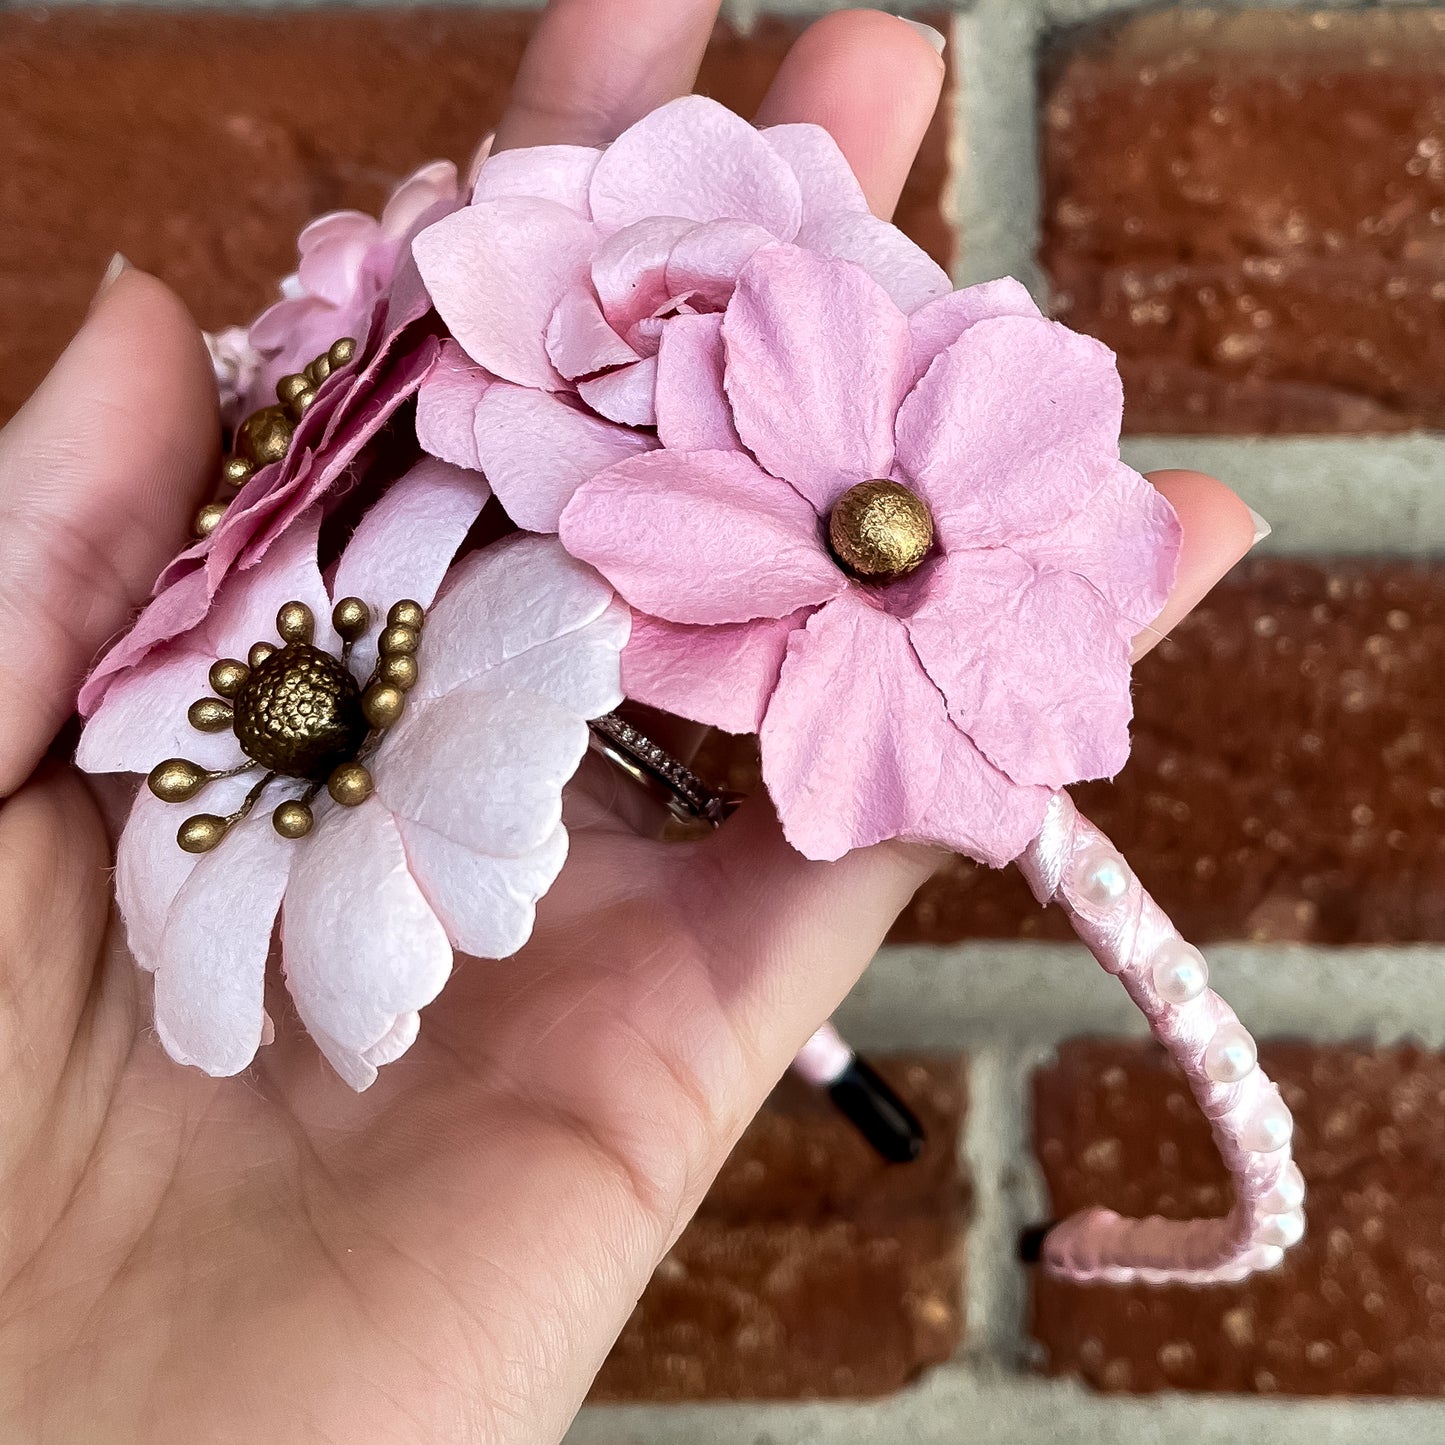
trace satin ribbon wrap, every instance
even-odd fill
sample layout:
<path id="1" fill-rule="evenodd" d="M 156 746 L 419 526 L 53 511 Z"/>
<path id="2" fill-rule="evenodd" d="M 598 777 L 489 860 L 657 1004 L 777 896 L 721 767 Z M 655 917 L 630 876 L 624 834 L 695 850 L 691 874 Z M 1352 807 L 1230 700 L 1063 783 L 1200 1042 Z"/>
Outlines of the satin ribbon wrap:
<path id="1" fill-rule="evenodd" d="M 1250 1146 L 1272 1131 L 1260 1129 L 1267 1110 L 1275 1139 L 1289 1137 L 1289 1117 L 1278 1090 L 1256 1065 L 1235 1082 L 1219 1082 L 1205 1070 L 1206 1050 L 1219 1029 L 1239 1026 L 1234 1010 L 1209 988 L 1185 1003 L 1173 1004 L 1160 995 L 1153 980 L 1153 961 L 1180 936 L 1107 839 L 1061 791 L 1052 798 L 1041 832 L 1019 860 L 1020 869 L 1040 903 L 1057 902 L 1068 914 L 1078 935 L 1106 971 L 1117 976 L 1159 1040 L 1181 1068 L 1210 1126 L 1234 1185 L 1235 1203 L 1227 1216 L 1187 1221 L 1127 1218 L 1103 1207 L 1088 1208 L 1052 1228 L 1043 1241 L 1043 1264 L 1051 1273 L 1075 1281 L 1211 1284 L 1238 1280 L 1279 1263 L 1284 1247 L 1302 1233 L 1299 1182 L 1287 1143 L 1269 1150 Z M 1125 882 L 1111 890 L 1087 887 L 1100 868 L 1121 870 Z"/>

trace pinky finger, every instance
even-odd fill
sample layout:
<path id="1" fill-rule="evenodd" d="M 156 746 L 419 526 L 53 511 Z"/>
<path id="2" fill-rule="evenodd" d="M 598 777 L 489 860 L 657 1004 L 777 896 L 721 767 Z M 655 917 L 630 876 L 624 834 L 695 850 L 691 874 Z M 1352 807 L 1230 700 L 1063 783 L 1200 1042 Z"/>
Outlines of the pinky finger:
<path id="1" fill-rule="evenodd" d="M 1183 470 L 1168 470 L 1151 473 L 1148 478 L 1173 506 L 1180 520 L 1183 535 L 1176 582 L 1166 606 L 1153 624 L 1135 638 L 1134 655 L 1136 659 L 1155 647 L 1251 549 L 1260 538 L 1261 519 L 1226 484 L 1202 473 Z"/>

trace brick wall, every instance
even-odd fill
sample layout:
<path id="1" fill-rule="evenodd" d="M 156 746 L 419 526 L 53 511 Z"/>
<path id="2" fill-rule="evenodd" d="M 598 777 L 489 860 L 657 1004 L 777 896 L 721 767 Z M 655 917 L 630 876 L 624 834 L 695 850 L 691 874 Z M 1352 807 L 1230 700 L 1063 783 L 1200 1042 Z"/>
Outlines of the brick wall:
<path id="1" fill-rule="evenodd" d="M 781 1089 L 650 1288 L 573 1432 L 576 1441 L 1033 1440 L 1390 1440 L 1442 1432 L 1429 1398 L 1445 1392 L 1445 1002 L 1445 464 L 1436 428 L 1445 418 L 1445 8 L 1422 5 L 1176 9 L 1103 0 L 959 0 L 953 13 L 925 12 L 950 30 L 953 85 L 906 195 L 901 221 L 965 282 L 1010 271 L 1119 353 L 1128 391 L 1128 455 L 1138 465 L 1197 464 L 1226 476 L 1275 524 L 1275 537 L 1139 668 L 1136 755 L 1118 785 L 1078 793 L 1188 932 L 1208 944 L 1215 981 L 1257 1029 L 1299 1120 L 1299 1158 L 1312 1184 L 1311 1236 L 1276 1276 L 1202 1292 L 1070 1288 L 1040 1281 L 1015 1258 L 1019 1231 L 1088 1201 L 1175 1214 L 1224 1208 L 1222 1180 L 1201 1126 L 1118 994 L 1011 876 L 954 864 L 923 890 L 841 1016 L 930 1122 L 930 1152 L 904 1171 L 877 1167 L 813 1098 Z M 497 115 L 532 17 L 483 5 L 450 9 L 0 10 L 0 417 L 14 409 L 65 340 L 114 249 L 169 278 L 209 326 L 246 317 L 289 263 L 295 229 L 318 209 L 376 204 L 392 181 L 432 154 L 462 158 Z M 755 102 L 793 33 L 825 0 L 739 1 L 718 30 L 703 88 L 745 111 Z M 707 768 L 745 783 L 753 766 L 746 743 L 712 747 Z"/>

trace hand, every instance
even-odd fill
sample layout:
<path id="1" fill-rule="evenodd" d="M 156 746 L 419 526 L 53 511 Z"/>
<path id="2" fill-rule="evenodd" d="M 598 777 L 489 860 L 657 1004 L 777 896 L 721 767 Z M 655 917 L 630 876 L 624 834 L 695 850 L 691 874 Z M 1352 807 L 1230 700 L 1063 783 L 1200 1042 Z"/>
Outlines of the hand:
<path id="1" fill-rule="evenodd" d="M 217 466 L 214 388 L 198 334 L 180 303 L 158 281 L 131 270 L 110 285 L 53 373 L 0 438 L 0 822 L 0 1065 L 7 1104 L 0 1125 L 0 1407 L 8 1440 L 549 1442 L 560 1437 L 643 1286 L 796 1047 L 843 997 L 934 860 L 920 850 L 887 844 L 820 866 L 788 850 L 764 801 L 748 805 L 718 836 L 696 845 L 661 845 L 625 827 L 606 780 L 575 792 L 573 859 L 543 908 L 534 941 L 513 961 L 461 965 L 409 1054 L 359 1097 L 330 1075 L 281 1003 L 272 1001 L 280 1036 L 243 1078 L 214 1081 L 165 1059 L 149 1026 L 149 984 L 128 956 L 109 898 L 113 824 L 125 802 L 74 771 L 67 722 L 83 670 L 147 595 Z M 498 143 L 601 142 L 691 84 L 714 18 L 716 0 L 554 0 L 526 58 Z M 866 12 L 829 15 L 799 39 L 762 107 L 762 121 L 818 121 L 834 132 L 879 214 L 889 214 L 938 96 L 943 67 L 925 39 L 890 16 Z M 1186 558 L 1164 630 L 1248 549 L 1250 514 L 1218 482 L 1178 472 L 1159 479 L 1186 521 Z"/>

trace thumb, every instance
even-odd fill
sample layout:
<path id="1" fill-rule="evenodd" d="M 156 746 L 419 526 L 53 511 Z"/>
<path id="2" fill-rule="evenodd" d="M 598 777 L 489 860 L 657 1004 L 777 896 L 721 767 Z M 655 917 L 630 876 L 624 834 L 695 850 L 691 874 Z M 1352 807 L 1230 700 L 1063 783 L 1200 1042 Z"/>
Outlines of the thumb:
<path id="1" fill-rule="evenodd" d="M 72 710 L 79 683 L 98 651 L 123 627 L 147 596 L 160 569 L 182 546 L 199 497 L 215 476 L 219 439 L 215 382 L 200 333 L 180 300 L 157 279 L 127 267 L 104 282 L 84 325 L 38 390 L 0 434 L 0 800 L 13 794 L 27 778 Z"/>

